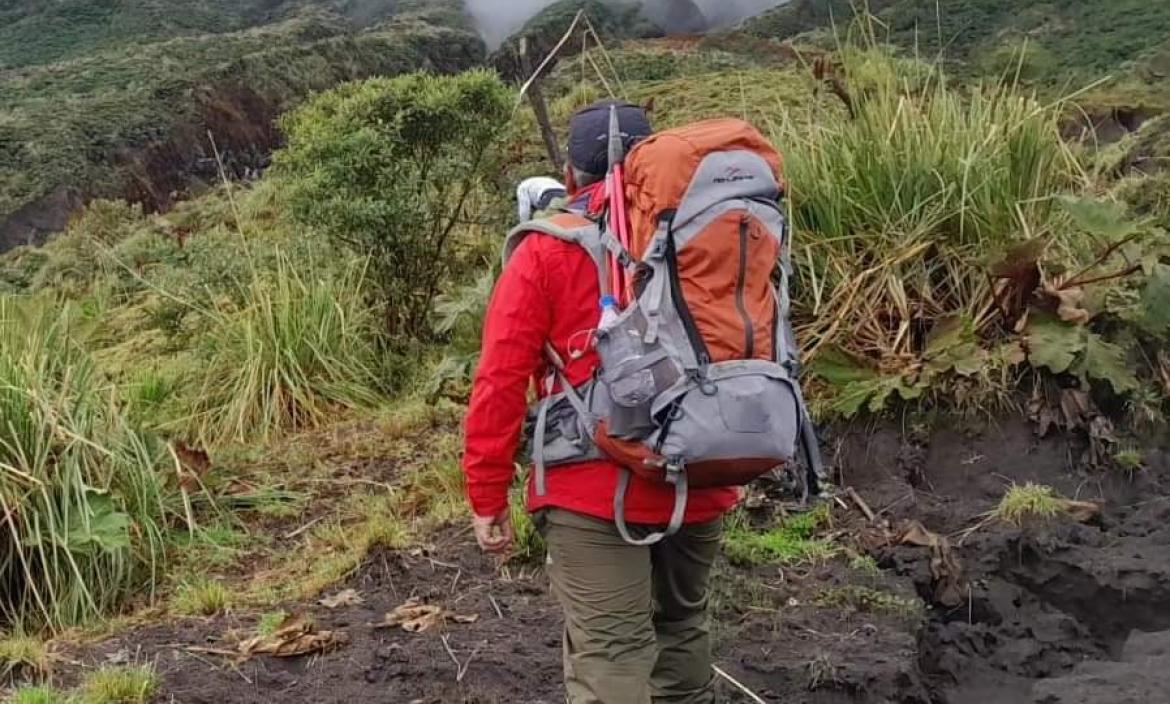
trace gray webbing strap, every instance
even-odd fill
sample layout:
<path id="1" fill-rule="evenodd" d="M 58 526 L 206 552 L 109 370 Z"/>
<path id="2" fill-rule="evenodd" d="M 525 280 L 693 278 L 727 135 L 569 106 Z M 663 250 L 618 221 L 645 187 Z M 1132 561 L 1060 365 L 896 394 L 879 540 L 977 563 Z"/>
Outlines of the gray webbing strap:
<path id="1" fill-rule="evenodd" d="M 623 540 L 629 544 L 637 546 L 647 546 L 656 544 L 678 532 L 683 525 L 688 498 L 688 490 L 685 472 L 680 472 L 675 482 L 675 499 L 673 511 L 666 529 L 660 532 L 654 532 L 641 539 L 634 539 L 631 535 L 625 519 L 625 506 L 626 496 L 633 476 L 631 471 L 623 468 L 620 472 L 619 482 L 614 499 L 614 518 L 616 527 Z"/>
<path id="2" fill-rule="evenodd" d="M 554 373 L 544 380 L 544 397 L 538 404 L 536 408 L 536 428 L 532 434 L 532 469 L 536 486 L 536 495 L 542 498 L 549 495 L 549 484 L 548 471 L 544 463 L 544 427 L 549 425 L 549 409 L 552 405 L 552 381 L 557 377 Z M 553 363 L 553 369 L 557 365 Z"/>
<path id="3" fill-rule="evenodd" d="M 547 473 L 544 455 L 544 448 L 548 411 L 551 404 L 551 393 L 539 402 L 533 441 L 534 479 L 536 495 L 543 498 L 547 495 Z"/>

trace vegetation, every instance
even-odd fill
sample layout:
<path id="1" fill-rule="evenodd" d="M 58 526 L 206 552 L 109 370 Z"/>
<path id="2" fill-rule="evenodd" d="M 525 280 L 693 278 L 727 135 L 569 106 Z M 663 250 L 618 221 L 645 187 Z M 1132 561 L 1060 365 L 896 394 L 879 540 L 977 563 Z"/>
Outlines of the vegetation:
<path id="1" fill-rule="evenodd" d="M 287 261 L 279 261 L 271 277 L 256 277 L 246 288 L 240 310 L 219 320 L 220 336 L 208 346 L 208 359 L 199 376 L 199 392 L 192 409 L 202 437 L 210 440 L 264 438 L 302 427 L 312 427 L 341 408 L 374 405 L 383 386 L 378 369 L 376 320 L 365 300 L 361 269 L 336 275 L 315 275 Z"/>
<path id="2" fill-rule="evenodd" d="M 206 578 L 183 583 L 178 589 L 174 598 L 174 609 L 183 615 L 202 616 L 211 616 L 226 612 L 230 607 L 232 599 L 232 594 L 222 581 Z"/>
<path id="3" fill-rule="evenodd" d="M 80 704 L 147 704 L 152 700 L 160 682 L 160 677 L 151 665 L 134 665 L 103 668 L 89 673 L 82 682 L 78 698 Z"/>
<path id="4" fill-rule="evenodd" d="M 13 694 L 11 700 L 12 704 L 68 704 L 68 700 L 65 696 L 48 686 L 29 686 L 18 688 Z"/>
<path id="5" fill-rule="evenodd" d="M 913 619 L 920 618 L 923 614 L 923 606 L 921 601 L 901 596 L 885 591 L 857 585 L 849 585 L 825 590 L 817 600 L 819 606 L 838 609 L 851 609 L 859 612 Z"/>
<path id="6" fill-rule="evenodd" d="M 602 41 L 609 42 L 626 38 L 642 38 L 662 35 L 662 30 L 644 16 L 637 3 L 620 0 L 557 0 L 539 12 L 499 48 L 492 57 L 492 63 L 503 76 L 513 80 L 525 80 L 540 61 L 551 52 L 563 36 L 578 13 L 583 10 Z M 521 39 L 527 43 L 527 65 L 520 53 Z M 560 56 L 573 55 L 579 51 L 579 46 L 571 46 Z"/>
<path id="7" fill-rule="evenodd" d="M 1066 2 L 993 0 L 870 0 L 861 3 L 852 0 L 795 0 L 748 23 L 747 31 L 760 36 L 784 39 L 834 25 L 847 28 L 858 7 L 866 7 L 880 19 L 890 42 L 924 56 L 939 56 L 968 73 L 990 70 L 993 74 L 1010 68 L 1023 50 L 1027 67 L 1036 71 L 1034 78 L 1066 85 L 1093 80 L 1121 68 L 1163 44 L 1170 29 L 1170 9 L 1163 3 L 1136 0 L 1102 3 L 1092 0 L 1070 0 Z"/>
<path id="8" fill-rule="evenodd" d="M 39 676 L 47 674 L 50 670 L 53 658 L 46 642 L 38 636 L 15 632 L 0 637 L 0 679 L 13 674 L 29 676 Z"/>
<path id="9" fill-rule="evenodd" d="M 276 163 L 289 179 L 290 203 L 294 216 L 361 255 L 369 255 L 374 279 L 381 291 L 390 331 L 420 338 L 430 333 L 432 303 L 442 284 L 457 271 L 458 244 L 453 237 L 484 174 L 491 168 L 492 148 L 504 129 L 513 100 L 500 80 L 487 72 L 469 72 L 450 80 L 419 74 L 349 85 L 319 97 L 284 120 L 290 143 Z"/>
<path id="10" fill-rule="evenodd" d="M 1020 526 L 1035 520 L 1044 520 L 1057 517 L 1065 512 L 1065 503 L 1052 487 L 1028 483 L 1023 485 L 1014 485 L 1009 489 L 993 512 L 995 518 L 1005 523 Z"/>
<path id="11" fill-rule="evenodd" d="M 441 70 L 465 69 L 482 58 L 483 44 L 462 25 L 454 28 L 429 24 L 441 7 L 433 6 L 424 13 L 405 13 L 364 32 L 352 20 L 327 7 L 293 12 L 288 1 L 285 19 L 251 29 L 204 35 L 179 31 L 175 38 L 150 43 L 148 32 L 139 44 L 126 45 L 110 36 L 110 48 L 97 36 L 92 50 L 66 61 L 0 73 L 0 209 L 0 227 L 22 207 L 39 204 L 54 217 L 60 217 L 47 202 L 50 195 L 72 192 L 105 197 L 130 196 L 156 207 L 170 204 L 172 191 L 217 178 L 214 152 L 206 137 L 210 128 L 231 171 L 258 167 L 264 159 L 254 151 L 273 147 L 279 137 L 268 125 L 279 114 L 312 93 L 355 78 L 403 73 L 425 65 Z M 164 34 L 185 23 L 217 20 L 189 12 L 185 4 L 155 0 L 139 10 L 140 19 L 118 26 L 111 17 L 94 17 L 93 29 L 134 32 L 135 23 L 151 24 Z M 3 47 L 24 47 L 41 38 L 33 24 L 59 11 L 72 20 L 77 13 L 107 13 L 122 5 L 79 2 L 34 4 L 29 17 L 12 24 L 0 22 L 4 32 L 15 31 L 21 41 L 0 41 Z M 211 0 L 197 4 L 218 18 L 229 4 Z M 234 4 L 233 14 L 246 15 L 272 3 Z M 68 34 L 47 34 L 43 40 L 68 46 Z M 154 23 L 158 13 L 166 11 L 175 21 Z M 19 242 L 5 241 L 15 234 L 4 232 L 0 250 Z M 89 32 L 83 21 L 74 26 L 77 32 Z"/>
<path id="12" fill-rule="evenodd" d="M 0 502 L 5 546 L 0 564 L 1 581 L 8 586 L 0 596 L 0 612 L 9 623 L 38 622 L 62 627 L 106 611 L 145 584 L 151 584 L 162 573 L 164 558 L 162 533 L 178 509 L 168 488 L 164 446 L 135 428 L 113 402 L 113 390 L 103 386 L 81 341 L 79 314 L 71 305 L 59 310 L 41 300 L 0 299 L 0 438 Z"/>
<path id="13" fill-rule="evenodd" d="M 831 558 L 837 554 L 838 548 L 830 542 L 815 536 L 831 521 L 828 507 L 822 507 L 810 512 L 787 518 L 774 527 L 762 531 L 751 526 L 742 514 L 738 514 L 726 524 L 723 542 L 723 552 L 733 563 L 745 565 L 778 564 L 788 566 L 821 562 Z"/>

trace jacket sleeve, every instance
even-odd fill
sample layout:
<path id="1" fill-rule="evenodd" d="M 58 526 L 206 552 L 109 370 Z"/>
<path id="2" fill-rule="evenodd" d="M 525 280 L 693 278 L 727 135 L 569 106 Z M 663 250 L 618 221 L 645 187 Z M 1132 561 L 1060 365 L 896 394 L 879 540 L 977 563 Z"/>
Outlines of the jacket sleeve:
<path id="1" fill-rule="evenodd" d="M 541 351 L 551 329 L 551 306 L 544 287 L 545 278 L 533 237 L 529 237 L 517 250 L 503 271 L 490 300 L 485 321 L 480 362 L 475 377 L 466 421 L 463 465 L 469 499 L 474 513 L 479 516 L 495 516 L 507 508 L 509 488 L 514 476 L 514 460 L 526 412 L 528 382 L 542 366 Z"/>

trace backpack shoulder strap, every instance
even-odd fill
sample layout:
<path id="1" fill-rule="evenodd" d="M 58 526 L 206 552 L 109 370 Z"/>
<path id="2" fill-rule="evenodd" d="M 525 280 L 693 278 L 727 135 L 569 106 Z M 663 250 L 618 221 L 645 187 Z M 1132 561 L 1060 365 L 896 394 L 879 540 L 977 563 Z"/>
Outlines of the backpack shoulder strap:
<path id="1" fill-rule="evenodd" d="M 608 269 L 606 263 L 606 247 L 599 225 L 588 218 L 572 213 L 561 213 L 548 218 L 523 223 L 514 228 L 505 239 L 502 255 L 505 266 L 525 239 L 532 234 L 543 234 L 581 246 L 589 255 L 596 266 L 602 290 L 607 290 L 608 278 Z"/>

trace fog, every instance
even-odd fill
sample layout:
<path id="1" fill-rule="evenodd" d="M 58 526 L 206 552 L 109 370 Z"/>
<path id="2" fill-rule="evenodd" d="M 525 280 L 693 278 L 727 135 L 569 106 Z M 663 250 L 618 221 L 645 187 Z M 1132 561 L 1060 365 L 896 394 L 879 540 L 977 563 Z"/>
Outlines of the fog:
<path id="1" fill-rule="evenodd" d="M 705 16 L 705 25 L 702 29 L 725 27 L 784 3 L 787 0 L 640 0 L 650 6 L 650 15 L 656 22 L 665 26 L 695 27 L 693 19 L 694 6 L 686 7 L 693 2 Z M 491 48 L 495 48 L 540 10 L 551 4 L 554 0 L 465 0 L 468 10 L 475 20 L 482 36 Z M 677 10 L 672 12 L 671 6 L 676 6 Z"/>

